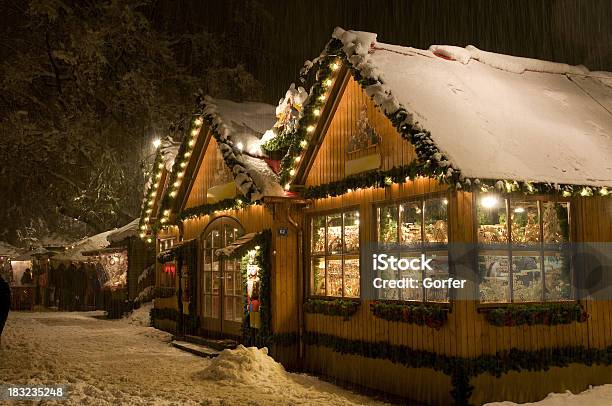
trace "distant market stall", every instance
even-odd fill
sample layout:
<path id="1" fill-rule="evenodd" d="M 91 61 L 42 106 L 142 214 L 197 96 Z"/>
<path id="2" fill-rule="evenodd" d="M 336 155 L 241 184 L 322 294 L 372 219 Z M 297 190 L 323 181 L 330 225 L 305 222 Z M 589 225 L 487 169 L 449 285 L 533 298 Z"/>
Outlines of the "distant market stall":
<path id="1" fill-rule="evenodd" d="M 104 285 L 113 288 L 120 286 L 125 286 L 127 290 L 127 299 L 133 300 L 139 295 L 139 278 L 143 271 L 154 263 L 155 255 L 154 248 L 141 239 L 138 235 L 139 217 L 124 226 L 110 232 L 106 236 L 108 245 L 102 248 L 98 249 L 83 251 L 82 254 L 88 259 L 102 264 L 108 275 L 108 279 Z"/>

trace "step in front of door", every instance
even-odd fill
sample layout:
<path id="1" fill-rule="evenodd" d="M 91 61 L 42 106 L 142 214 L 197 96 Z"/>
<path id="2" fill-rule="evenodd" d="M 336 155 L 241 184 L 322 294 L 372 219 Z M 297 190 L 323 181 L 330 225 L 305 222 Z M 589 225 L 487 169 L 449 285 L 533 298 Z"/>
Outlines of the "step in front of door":
<path id="1" fill-rule="evenodd" d="M 235 340 L 227 339 L 216 339 L 206 338 L 198 336 L 187 335 L 183 337 L 174 337 L 175 340 L 180 341 L 184 341 L 195 344 L 211 348 L 216 350 L 221 351 L 225 349 L 235 349 L 238 344 Z"/>
<path id="2" fill-rule="evenodd" d="M 219 351 L 213 348 L 202 345 L 192 343 L 184 341 L 174 340 L 171 343 L 173 347 L 190 353 L 202 357 L 213 358 L 219 355 Z"/>

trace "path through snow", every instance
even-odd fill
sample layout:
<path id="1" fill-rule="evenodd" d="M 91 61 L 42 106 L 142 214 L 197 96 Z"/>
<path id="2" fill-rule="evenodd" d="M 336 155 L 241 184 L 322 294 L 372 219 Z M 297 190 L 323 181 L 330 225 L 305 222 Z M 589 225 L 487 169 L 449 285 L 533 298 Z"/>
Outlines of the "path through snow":
<path id="1" fill-rule="evenodd" d="M 143 327 L 132 324 L 127 320 L 115 321 L 96 319 L 102 312 L 78 313 L 57 312 L 41 313 L 11 312 L 5 329 L 0 350 L 0 384 L 67 384 L 69 388 L 69 401 L 61 404 L 83 405 L 87 404 L 174 405 L 192 404 L 211 405 L 340 405 L 381 404 L 371 399 L 349 392 L 310 376 L 288 373 L 261 351 L 242 348 L 224 355 L 216 361 L 193 356 L 169 346 L 170 335 L 150 327 Z"/>

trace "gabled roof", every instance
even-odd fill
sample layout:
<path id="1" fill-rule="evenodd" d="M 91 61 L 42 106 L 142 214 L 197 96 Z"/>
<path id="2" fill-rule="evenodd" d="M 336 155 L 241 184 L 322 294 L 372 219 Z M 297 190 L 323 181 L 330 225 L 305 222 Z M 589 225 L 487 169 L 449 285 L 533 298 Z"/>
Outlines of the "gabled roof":
<path id="1" fill-rule="evenodd" d="M 241 193 L 250 201 L 259 201 L 265 196 L 282 196 L 283 192 L 277 175 L 270 167 L 266 161 L 268 156 L 261 146 L 261 139 L 265 132 L 275 124 L 276 120 L 275 107 L 269 104 L 250 102 L 239 103 L 221 99 L 216 99 L 206 96 L 200 100 L 204 118 L 208 123 L 226 164 L 231 171 L 237 186 Z"/>
<path id="2" fill-rule="evenodd" d="M 114 243 L 119 242 L 127 238 L 136 236 L 138 233 L 138 229 L 140 218 L 136 218 L 136 219 L 121 227 L 114 230 L 107 235 L 107 239 L 111 244 Z"/>
<path id="3" fill-rule="evenodd" d="M 109 242 L 107 239 L 108 235 L 114 232 L 114 230 L 109 230 L 83 239 L 76 242 L 65 250 L 65 252 L 56 255 L 52 257 L 53 260 L 62 261 L 80 261 L 84 262 L 90 259 L 82 253 L 90 251 L 99 250 L 108 246 Z"/>
<path id="4" fill-rule="evenodd" d="M 310 139 L 304 127 L 319 127 L 311 112 L 319 110 L 328 91 L 322 82 L 333 75 L 328 66 L 331 62 L 344 64 L 380 109 L 393 123 L 400 133 L 414 145 L 425 176 L 433 176 L 458 188 L 481 187 L 486 184 L 504 191 L 526 190 L 589 194 L 595 191 L 608 194 L 606 187 L 612 186 L 612 74 L 608 72 L 590 72 L 587 68 L 485 52 L 472 47 L 433 46 L 428 50 L 385 44 L 377 41 L 376 34 L 335 28 L 332 39 L 320 57 L 305 67 L 317 69 L 317 81 L 311 90 L 297 131 L 281 171 L 282 182 L 291 181 L 287 173 L 295 158 L 300 155 Z"/>

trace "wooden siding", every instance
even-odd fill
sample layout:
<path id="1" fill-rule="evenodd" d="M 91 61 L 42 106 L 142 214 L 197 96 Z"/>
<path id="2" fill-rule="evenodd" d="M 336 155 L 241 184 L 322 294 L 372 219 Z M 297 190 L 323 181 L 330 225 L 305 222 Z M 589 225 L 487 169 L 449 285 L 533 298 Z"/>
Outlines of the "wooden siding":
<path id="1" fill-rule="evenodd" d="M 209 134 L 208 144 L 203 147 L 205 151 L 200 166 L 197 170 L 196 176 L 186 201 L 186 208 L 198 206 L 206 203 L 207 193 L 208 189 L 216 185 L 213 183 L 215 178 L 214 176 L 219 170 L 223 170 L 226 176 L 229 180 L 233 180 L 229 170 L 225 164 L 218 150 L 218 146 L 216 140 Z"/>
<path id="2" fill-rule="evenodd" d="M 478 302 L 464 293 L 450 303 L 450 311 L 447 323 L 438 330 L 416 325 L 379 319 L 371 314 L 368 300 L 362 300 L 358 312 L 347 322 L 340 317 L 315 314 L 304 314 L 305 331 L 331 335 L 349 340 L 382 341 L 446 355 L 470 358 L 515 348 L 530 351 L 546 348 L 573 346 L 600 348 L 612 345 L 612 302 L 601 300 L 581 300 L 582 304 L 590 316 L 587 322 L 553 326 L 538 325 L 534 326 L 498 327 L 488 324 Z M 411 145 L 400 137 L 387 119 L 375 108 L 356 82 L 350 78 L 325 135 L 319 141 L 319 149 L 305 178 L 306 186 L 319 185 L 343 179 L 347 145 L 351 133 L 355 131 L 360 109 L 363 103 L 367 105 L 370 122 L 381 136 L 382 170 L 407 164 L 414 160 L 414 151 Z M 395 386 L 389 383 L 397 380 L 401 373 L 384 363 L 355 356 L 342 355 L 322 347 L 306 346 L 304 365 L 307 370 L 327 375 L 340 381 L 348 381 L 380 389 L 416 400 L 433 404 L 448 404 L 448 399 L 439 396 L 440 388 L 448 387 L 443 379 L 433 374 L 429 380 L 418 385 L 409 382 Z M 336 197 L 314 200 L 302 213 L 302 226 L 305 233 L 304 246 L 304 283 L 308 284 L 309 276 L 308 237 L 309 216 L 319 213 L 358 207 L 361 215 L 361 244 L 375 241 L 375 204 L 423 195 L 444 193 L 448 189 L 431 179 L 420 178 L 400 185 L 395 184 L 389 187 L 362 189 Z M 612 199 L 600 197 L 570 198 L 571 206 L 572 240 L 576 242 L 612 243 Z M 505 375 L 501 378 L 481 376 L 474 379 L 474 383 L 484 395 L 471 400 L 477 404 L 495 399 L 488 394 L 502 389 L 506 378 L 513 386 L 514 395 L 505 397 L 522 402 L 536 400 L 554 389 L 575 388 L 565 382 L 566 370 L 559 370 L 542 393 L 542 388 L 531 385 L 525 396 L 519 396 L 521 386 L 541 373 Z M 468 192 L 446 192 L 449 199 L 449 241 L 458 245 L 475 243 L 474 222 L 474 195 Z M 584 381 L 576 386 L 584 390 L 586 383 L 602 381 L 595 378 L 597 371 L 575 366 L 585 376 Z M 468 257 L 464 262 L 455 265 L 459 277 L 473 272 L 474 262 Z M 477 284 L 468 282 L 467 288 L 477 292 Z M 612 276 L 605 274 L 605 280 L 609 286 Z M 412 376 L 413 371 L 403 368 L 407 375 Z"/>
<path id="3" fill-rule="evenodd" d="M 347 146 L 351 135 L 356 132 L 358 119 L 363 106 L 367 106 L 367 115 L 371 126 L 375 128 L 377 133 L 382 139 L 379 149 L 382 158 L 381 169 L 386 170 L 390 169 L 394 166 L 399 166 L 408 164 L 414 160 L 416 156 L 413 146 L 401 137 L 386 117 L 376 108 L 371 100 L 364 92 L 356 81 L 350 77 L 342 95 L 336 111 L 324 136 L 317 154 L 310 168 L 305 182 L 307 186 L 323 184 L 343 179 L 345 175 L 345 166 Z"/>

